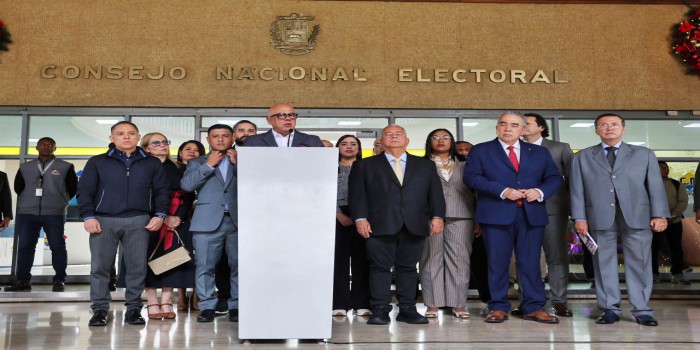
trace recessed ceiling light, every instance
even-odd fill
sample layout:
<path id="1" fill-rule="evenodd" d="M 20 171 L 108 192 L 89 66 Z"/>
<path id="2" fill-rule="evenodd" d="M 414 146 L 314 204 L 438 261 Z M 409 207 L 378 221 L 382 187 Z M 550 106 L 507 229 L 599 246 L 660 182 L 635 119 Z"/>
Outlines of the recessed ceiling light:
<path id="1" fill-rule="evenodd" d="M 106 119 L 108 120 L 102 119 L 96 119 L 95 122 L 102 125 L 110 125 L 118 123 L 121 120 L 116 120 Z"/>
<path id="2" fill-rule="evenodd" d="M 362 124 L 362 122 L 360 121 L 340 121 L 339 120 L 338 125 L 343 126 L 358 126 Z"/>
<path id="3" fill-rule="evenodd" d="M 575 128 L 584 128 L 591 127 L 595 124 L 593 123 L 575 123 L 571 125 L 568 127 Z"/>
<path id="4" fill-rule="evenodd" d="M 34 142 L 34 143 L 38 142 L 39 139 L 31 139 L 31 138 L 27 140 L 30 142 Z"/>
<path id="5" fill-rule="evenodd" d="M 468 127 L 473 127 L 479 124 L 479 122 L 463 122 L 462 125 Z"/>
<path id="6" fill-rule="evenodd" d="M 633 145 L 639 146 L 642 145 L 646 144 L 646 142 L 642 142 L 640 141 L 636 142 L 632 141 L 634 142 L 627 142 L 628 144 Z"/>
<path id="7" fill-rule="evenodd" d="M 700 128 L 700 123 L 692 123 L 690 124 L 682 126 L 685 128 Z"/>

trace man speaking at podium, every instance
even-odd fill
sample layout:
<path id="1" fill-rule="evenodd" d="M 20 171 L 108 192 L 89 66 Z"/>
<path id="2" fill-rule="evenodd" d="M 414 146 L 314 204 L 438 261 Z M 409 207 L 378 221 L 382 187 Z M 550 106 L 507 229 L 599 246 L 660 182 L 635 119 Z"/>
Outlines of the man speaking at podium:
<path id="1" fill-rule="evenodd" d="M 293 106 L 285 104 L 278 104 L 271 107 L 268 112 L 267 121 L 273 129 L 261 134 L 248 136 L 244 144 L 247 147 L 325 147 L 318 136 L 310 135 L 294 130 L 296 126 L 296 121 L 298 114 Z"/>
<path id="2" fill-rule="evenodd" d="M 397 125 L 389 125 L 383 129 L 381 139 L 385 151 L 374 156 L 356 161 L 353 165 L 349 179 L 349 206 L 359 234 L 367 239 L 367 255 L 370 265 L 370 287 L 372 315 L 367 324 L 385 325 L 390 323 L 392 266 L 394 268 L 399 312 L 395 320 L 415 324 L 425 324 L 429 321 L 416 310 L 417 264 L 423 252 L 426 236 L 443 232 L 446 206 L 441 183 L 434 164 L 431 160 L 409 155 L 406 151 L 409 141 L 404 128 Z"/>

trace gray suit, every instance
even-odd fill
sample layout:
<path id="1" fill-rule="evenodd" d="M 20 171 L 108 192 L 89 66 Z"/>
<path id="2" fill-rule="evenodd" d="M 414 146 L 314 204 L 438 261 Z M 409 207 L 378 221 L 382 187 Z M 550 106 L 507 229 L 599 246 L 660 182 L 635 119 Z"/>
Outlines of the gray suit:
<path id="1" fill-rule="evenodd" d="M 567 225 L 570 212 L 570 205 L 568 180 L 573 153 L 568 143 L 554 141 L 543 138 L 541 146 L 547 149 L 551 155 L 560 173 L 565 181 L 556 194 L 546 200 L 546 205 L 549 223 L 545 228 L 545 233 L 543 241 L 543 246 L 548 267 L 548 274 L 550 289 L 550 303 L 567 303 L 567 292 L 569 267 L 568 254 L 568 238 Z"/>
<path id="2" fill-rule="evenodd" d="M 474 237 L 475 193 L 466 186 L 462 180 L 465 163 L 457 161 L 454 166 L 453 171 L 448 181 L 440 176 L 444 196 L 446 203 L 445 227 L 443 233 L 430 236 L 426 238 L 426 244 L 420 264 L 420 276 L 424 301 L 427 306 L 434 307 L 466 307 L 468 289 L 470 274 L 470 259 Z"/>
<path id="3" fill-rule="evenodd" d="M 621 295 L 619 287 L 617 252 L 617 234 L 621 236 L 625 261 L 625 278 L 630 302 L 634 307 L 632 315 L 653 315 L 653 309 L 647 307 L 652 288 L 651 251 L 652 231 L 649 224 L 653 217 L 670 217 L 667 200 L 656 157 L 652 151 L 646 148 L 622 143 L 620 144 L 613 170 L 606 159 L 606 152 L 600 144 L 585 149 L 574 155 L 570 175 L 571 209 L 572 218 L 577 221 L 586 220 L 591 234 L 599 246 L 598 252 L 593 256 L 598 308 L 605 310 L 611 310 L 620 316 Z"/>
<path id="4" fill-rule="evenodd" d="M 197 191 L 197 200 L 190 228 L 193 234 L 193 244 L 195 248 L 196 278 L 196 286 L 198 295 L 200 299 L 199 306 L 201 310 L 210 310 L 216 308 L 217 299 L 215 295 L 215 268 L 220 258 L 222 250 L 225 249 L 231 271 L 230 281 L 231 285 L 231 295 L 228 301 L 228 309 L 238 309 L 238 281 L 237 258 L 238 243 L 237 236 L 237 185 L 236 166 L 230 163 L 227 156 L 222 162 L 229 162 L 225 180 L 222 174 L 221 164 L 213 169 L 206 163 L 209 154 L 189 161 L 187 169 L 181 181 L 181 185 L 184 190 L 190 192 Z"/>

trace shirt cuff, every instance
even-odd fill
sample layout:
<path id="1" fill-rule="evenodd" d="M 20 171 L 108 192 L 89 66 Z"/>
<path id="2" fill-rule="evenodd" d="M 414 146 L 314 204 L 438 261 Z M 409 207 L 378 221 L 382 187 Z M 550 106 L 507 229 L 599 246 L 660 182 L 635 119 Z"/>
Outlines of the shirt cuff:
<path id="1" fill-rule="evenodd" d="M 356 222 L 363 221 L 364 220 L 368 220 L 365 218 L 359 218 L 354 221 Z"/>
<path id="2" fill-rule="evenodd" d="M 542 202 L 544 199 L 544 195 L 542 191 L 538 188 L 535 188 L 535 190 L 536 190 L 540 193 L 540 197 L 536 200 L 538 200 L 538 202 Z"/>
<path id="3" fill-rule="evenodd" d="M 89 216 L 84 218 L 83 217 L 83 221 L 87 221 L 88 220 L 97 218 L 94 216 Z"/>
<path id="4" fill-rule="evenodd" d="M 506 199 L 505 197 L 505 193 L 509 188 L 507 187 L 501 192 L 500 197 L 500 198 L 504 200 Z"/>

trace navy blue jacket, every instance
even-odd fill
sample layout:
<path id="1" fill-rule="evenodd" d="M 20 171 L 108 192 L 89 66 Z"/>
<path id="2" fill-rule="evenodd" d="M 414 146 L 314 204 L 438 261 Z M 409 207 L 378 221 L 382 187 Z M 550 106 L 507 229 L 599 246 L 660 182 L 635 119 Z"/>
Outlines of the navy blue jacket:
<path id="1" fill-rule="evenodd" d="M 118 150 L 110 149 L 107 153 L 94 156 L 87 161 L 78 185 L 77 197 L 79 213 L 83 219 L 97 215 L 105 216 L 126 217 L 156 213 L 168 213 L 170 194 L 164 168 L 159 159 L 147 155 L 141 148 L 137 148 L 131 160 L 131 164 L 128 170 L 124 161 L 118 158 Z"/>

